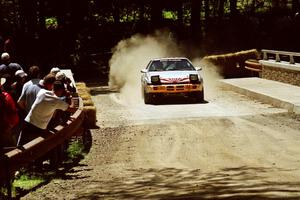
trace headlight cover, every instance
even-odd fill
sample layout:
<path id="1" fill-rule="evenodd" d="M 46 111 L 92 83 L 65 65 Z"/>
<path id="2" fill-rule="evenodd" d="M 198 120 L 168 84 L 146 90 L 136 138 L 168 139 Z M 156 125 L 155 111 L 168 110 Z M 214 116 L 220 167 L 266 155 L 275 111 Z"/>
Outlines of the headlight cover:
<path id="1" fill-rule="evenodd" d="M 199 78 L 197 74 L 190 74 L 190 76 L 189 77 L 191 82 L 194 83 L 192 82 L 196 83 L 194 82 L 199 82 Z"/>
<path id="2" fill-rule="evenodd" d="M 160 78 L 157 74 L 156 76 L 151 76 L 151 83 L 154 84 L 160 84 Z"/>

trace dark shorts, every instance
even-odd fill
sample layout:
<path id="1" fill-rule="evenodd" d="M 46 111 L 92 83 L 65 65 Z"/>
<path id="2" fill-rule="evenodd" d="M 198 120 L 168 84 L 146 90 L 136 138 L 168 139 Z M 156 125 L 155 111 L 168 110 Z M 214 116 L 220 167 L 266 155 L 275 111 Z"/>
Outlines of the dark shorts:
<path id="1" fill-rule="evenodd" d="M 23 127 L 20 135 L 18 141 L 18 146 L 23 145 L 31 141 L 36 138 L 41 136 L 45 136 L 46 131 L 45 129 L 41 129 L 25 121 L 24 122 Z"/>

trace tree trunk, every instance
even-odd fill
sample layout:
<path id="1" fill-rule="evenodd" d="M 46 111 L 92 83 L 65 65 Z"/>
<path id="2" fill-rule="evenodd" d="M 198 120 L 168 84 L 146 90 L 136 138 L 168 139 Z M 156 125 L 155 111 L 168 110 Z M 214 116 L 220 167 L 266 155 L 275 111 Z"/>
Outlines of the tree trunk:
<path id="1" fill-rule="evenodd" d="M 35 0 L 21 0 L 19 1 L 21 20 L 21 24 L 23 31 L 28 32 L 28 33 L 33 35 L 35 33 L 37 24 L 37 1 Z"/>
<path id="2" fill-rule="evenodd" d="M 237 0 L 230 0 L 230 9 L 231 17 L 234 17 L 232 18 L 236 17 L 237 13 Z"/>
<path id="3" fill-rule="evenodd" d="M 210 12 L 209 9 L 209 2 L 210 4 L 209 0 L 206 0 L 204 1 L 205 5 L 204 3 L 205 17 L 205 23 L 206 25 L 205 26 L 207 27 L 209 23 Z"/>
<path id="4" fill-rule="evenodd" d="M 120 12 L 119 8 L 120 6 L 119 1 L 115 0 L 113 0 L 112 3 L 112 7 L 113 13 L 114 23 L 116 24 L 120 23 Z"/>
<path id="5" fill-rule="evenodd" d="M 224 6 L 225 0 L 219 0 L 219 8 L 218 15 L 220 20 L 223 18 L 224 14 Z"/>
<path id="6" fill-rule="evenodd" d="M 200 0 L 192 0 L 192 4 L 191 17 L 191 29 L 194 36 L 197 37 L 201 30 L 201 19 L 200 21 L 201 14 L 200 16 L 201 11 L 201 7 L 202 1 Z"/>
<path id="7" fill-rule="evenodd" d="M 161 3 L 157 0 L 152 0 L 151 5 L 151 19 L 153 26 L 158 27 L 160 26 L 162 19 L 162 12 Z"/>
<path id="8" fill-rule="evenodd" d="M 300 1 L 298 0 L 293 0 L 292 3 L 292 7 L 293 13 L 296 13 L 300 11 Z"/>
<path id="9" fill-rule="evenodd" d="M 179 1 L 177 4 L 178 19 L 178 22 L 180 26 L 183 24 L 183 6 L 182 1 Z"/>

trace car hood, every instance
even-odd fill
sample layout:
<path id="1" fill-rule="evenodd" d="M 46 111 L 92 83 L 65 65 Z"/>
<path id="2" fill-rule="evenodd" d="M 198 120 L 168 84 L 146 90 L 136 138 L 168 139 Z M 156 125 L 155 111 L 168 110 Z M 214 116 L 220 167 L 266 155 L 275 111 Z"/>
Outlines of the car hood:
<path id="1" fill-rule="evenodd" d="M 191 74 L 195 74 L 199 75 L 198 71 L 156 71 L 152 72 L 148 72 L 147 75 L 147 80 L 149 81 L 151 80 L 151 76 L 156 76 L 158 75 L 160 77 L 161 83 L 182 83 L 189 82 L 189 75 Z M 200 75 L 199 78 L 200 79 L 201 79 Z"/>
<path id="2" fill-rule="evenodd" d="M 154 76 L 159 75 L 161 79 L 162 78 L 189 78 L 189 75 L 192 74 L 198 74 L 197 71 L 155 71 L 153 72 L 148 72 L 149 77 L 150 76 Z"/>

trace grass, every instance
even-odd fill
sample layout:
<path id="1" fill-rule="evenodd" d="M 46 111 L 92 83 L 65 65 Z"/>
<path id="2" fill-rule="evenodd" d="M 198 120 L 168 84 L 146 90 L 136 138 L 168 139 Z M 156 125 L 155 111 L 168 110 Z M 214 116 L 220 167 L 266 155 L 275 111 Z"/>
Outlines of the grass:
<path id="1" fill-rule="evenodd" d="M 84 149 L 84 145 L 82 141 L 75 139 L 71 141 L 68 147 L 67 152 L 68 158 L 72 160 L 80 159 L 84 157 L 85 156 Z"/>
<path id="2" fill-rule="evenodd" d="M 33 175 L 23 174 L 18 179 L 14 180 L 13 185 L 14 188 L 20 188 L 24 190 L 29 190 L 45 182 L 46 180 L 42 177 Z"/>
<path id="3" fill-rule="evenodd" d="M 82 140 L 78 138 L 73 138 L 70 142 L 67 149 L 67 159 L 63 162 L 62 166 L 63 170 L 54 170 L 49 168 L 45 170 L 44 167 L 40 168 L 36 171 L 37 170 L 20 170 L 20 175 L 15 178 L 12 184 L 12 196 L 15 197 L 22 196 L 26 194 L 35 188 L 39 187 L 53 179 L 59 178 L 64 176 L 63 173 L 80 160 L 86 155 L 85 148 Z M 8 191 L 4 188 L 0 188 L 0 198 L 1 200 L 3 195 L 4 200 Z"/>

